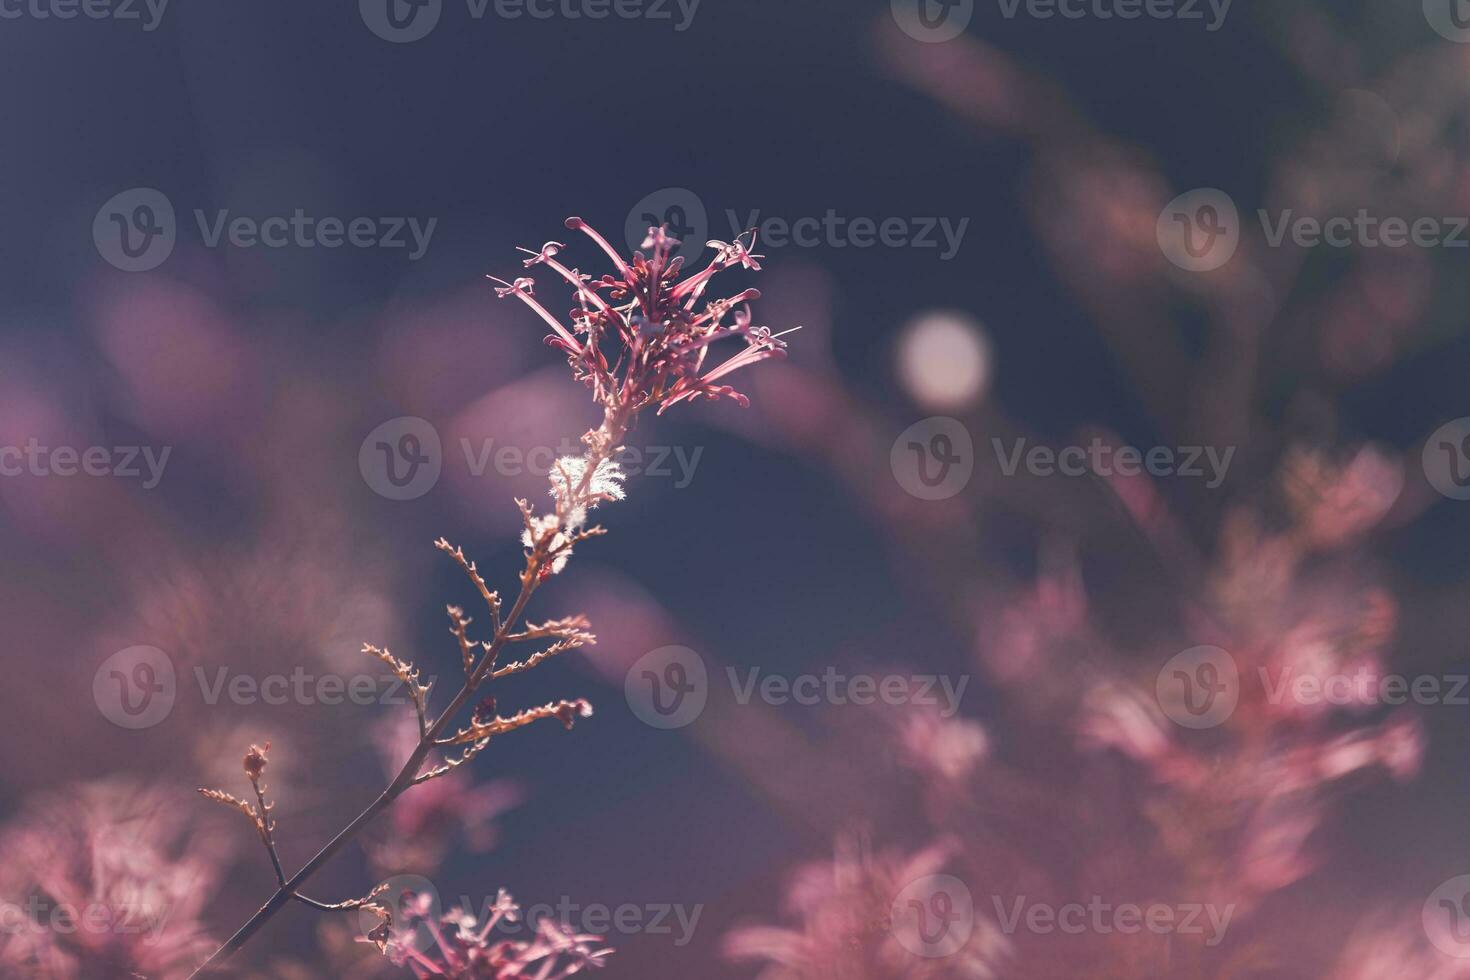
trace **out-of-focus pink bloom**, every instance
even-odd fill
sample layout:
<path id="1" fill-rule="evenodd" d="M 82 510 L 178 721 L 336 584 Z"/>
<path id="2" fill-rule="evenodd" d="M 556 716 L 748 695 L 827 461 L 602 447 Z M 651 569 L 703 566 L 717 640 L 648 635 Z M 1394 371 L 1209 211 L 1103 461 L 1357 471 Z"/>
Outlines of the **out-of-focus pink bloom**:
<path id="1" fill-rule="evenodd" d="M 898 852 L 871 853 L 866 845 L 850 838 L 840 838 L 833 861 L 805 865 L 793 876 L 785 902 L 788 913 L 801 921 L 792 928 L 751 926 L 735 930 L 726 938 L 725 953 L 733 959 L 765 962 L 760 980 L 934 980 L 953 977 L 986 980 L 1004 975 L 997 970 L 1009 954 L 1010 943 L 985 916 L 976 916 L 972 933 L 963 947 L 948 956 L 926 958 L 904 947 L 894 932 L 892 904 L 910 886 L 942 871 L 955 855 L 956 847 L 949 843 L 934 844 L 906 857 Z"/>
<path id="2" fill-rule="evenodd" d="M 188 799 L 118 781 L 87 784 L 34 798 L 0 834 L 0 902 L 24 915 L 24 923 L 9 922 L 0 943 L 0 973 L 49 980 L 114 980 L 138 975 L 165 980 L 185 975 L 213 946 L 198 920 L 232 852 L 225 839 L 199 828 Z"/>
<path id="3" fill-rule="evenodd" d="M 904 716 L 899 737 L 905 763 L 917 771 L 928 773 L 945 783 L 958 783 L 968 778 L 985 759 L 989 751 L 989 741 L 983 726 L 963 718 L 943 718 L 935 711 L 911 711 Z"/>

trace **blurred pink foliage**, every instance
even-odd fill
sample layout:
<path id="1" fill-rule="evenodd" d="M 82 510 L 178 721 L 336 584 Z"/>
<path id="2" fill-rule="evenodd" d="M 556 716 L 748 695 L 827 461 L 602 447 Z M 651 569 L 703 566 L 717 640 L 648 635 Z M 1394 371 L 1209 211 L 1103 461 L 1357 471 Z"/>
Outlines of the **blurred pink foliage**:
<path id="1" fill-rule="evenodd" d="M 116 778 L 39 795 L 0 832 L 0 896 L 7 918 L 0 940 L 0 964 L 5 975 L 64 980 L 115 980 L 131 976 L 172 977 L 191 969 L 214 942 L 199 921 L 229 863 L 232 849 L 213 821 L 200 821 L 187 796 L 168 789 L 144 787 Z"/>

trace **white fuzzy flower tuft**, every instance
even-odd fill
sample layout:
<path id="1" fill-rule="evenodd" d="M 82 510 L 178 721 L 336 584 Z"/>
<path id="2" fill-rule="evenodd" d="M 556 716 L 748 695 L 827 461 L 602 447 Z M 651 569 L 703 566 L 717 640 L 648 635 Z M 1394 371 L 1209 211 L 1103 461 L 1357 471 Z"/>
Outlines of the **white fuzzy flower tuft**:
<path id="1" fill-rule="evenodd" d="M 554 513 L 531 518 L 532 526 L 524 529 L 521 538 L 524 547 L 533 549 L 536 540 L 555 531 L 548 544 L 548 551 L 556 551 L 560 549 L 553 559 L 550 568 L 552 574 L 559 573 L 565 566 L 573 549 L 567 544 L 567 536 L 559 529 L 559 519 Z"/>
<path id="2" fill-rule="evenodd" d="M 588 464 L 587 457 L 564 456 L 557 460 L 550 473 L 551 493 L 567 516 L 568 526 L 577 526 L 585 521 L 585 511 L 603 498 L 622 500 L 626 496 L 622 483 L 626 477 L 616 461 L 602 460 L 584 490 L 582 486 Z"/>

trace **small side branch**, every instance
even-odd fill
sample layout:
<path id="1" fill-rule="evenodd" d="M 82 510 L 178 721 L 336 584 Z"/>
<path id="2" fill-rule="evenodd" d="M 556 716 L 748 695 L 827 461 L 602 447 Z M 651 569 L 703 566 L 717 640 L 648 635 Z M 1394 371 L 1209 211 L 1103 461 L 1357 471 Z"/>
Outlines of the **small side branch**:
<path id="1" fill-rule="evenodd" d="M 473 583 L 490 609 L 493 629 L 497 634 L 502 630 L 501 611 L 501 603 L 498 594 L 490 589 L 478 571 L 475 563 L 467 559 L 460 547 L 451 546 L 447 539 L 440 537 L 434 545 L 455 559 Z"/>

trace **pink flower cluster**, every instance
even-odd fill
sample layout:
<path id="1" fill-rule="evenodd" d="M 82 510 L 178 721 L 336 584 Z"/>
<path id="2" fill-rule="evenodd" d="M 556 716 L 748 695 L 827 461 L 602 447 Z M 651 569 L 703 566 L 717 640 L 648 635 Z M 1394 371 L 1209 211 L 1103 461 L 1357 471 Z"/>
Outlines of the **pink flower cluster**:
<path id="1" fill-rule="evenodd" d="M 491 936 L 502 922 L 517 922 L 520 910 L 502 888 L 484 923 L 467 911 L 458 908 L 436 918 L 429 896 L 405 892 L 400 898 L 393 925 L 386 922 L 368 936 L 369 940 L 378 944 L 395 965 L 408 967 L 417 978 L 441 977 L 456 980 L 560 980 L 590 968 L 600 968 L 613 950 L 598 946 L 602 937 L 577 933 L 566 926 L 540 919 L 534 936 L 529 940 L 496 939 Z"/>
<path id="2" fill-rule="evenodd" d="M 753 254 L 754 232 L 749 247 L 740 236 L 733 243 L 708 242 L 718 253 L 704 269 L 680 281 L 683 257 L 670 255 L 681 243 L 662 228 L 651 228 L 641 250 L 628 262 L 579 217 L 567 218 L 567 228 L 584 232 L 606 253 L 618 273 L 596 279 L 564 264 L 556 258 L 565 245 L 550 241 L 523 264 L 548 266 L 575 289 L 578 305 L 569 313 L 570 329 L 534 297 L 533 279 L 522 277 L 496 290 L 501 297 L 513 295 L 538 313 L 554 331 L 546 341 L 565 352 L 576 376 L 589 386 L 611 416 L 624 420 L 648 405 L 657 405 L 660 413 L 683 399 L 729 397 L 744 405 L 748 400 L 734 389 L 717 381 L 741 367 L 784 354 L 785 344 L 766 328 L 753 325 L 746 301 L 760 298 L 759 290 L 750 287 L 729 298 L 711 300 L 698 308 L 714 275 L 733 266 L 758 271 L 760 255 Z M 745 349 L 715 367 L 705 366 L 710 345 L 729 337 L 745 340 Z"/>

